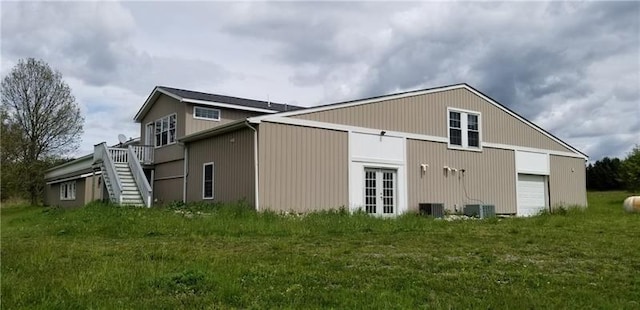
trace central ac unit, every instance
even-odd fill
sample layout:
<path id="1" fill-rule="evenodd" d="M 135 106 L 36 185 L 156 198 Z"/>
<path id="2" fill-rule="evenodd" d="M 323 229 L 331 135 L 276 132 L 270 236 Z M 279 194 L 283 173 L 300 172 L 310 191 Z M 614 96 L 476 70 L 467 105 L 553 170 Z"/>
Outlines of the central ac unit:
<path id="1" fill-rule="evenodd" d="M 495 206 L 493 205 L 489 205 L 474 204 L 470 205 L 465 205 L 464 208 L 464 214 L 467 216 L 483 218 L 494 217 L 496 216 L 495 210 Z"/>
<path id="2" fill-rule="evenodd" d="M 438 218 L 443 218 L 444 216 L 444 204 L 442 203 L 419 203 L 419 211 L 420 215 L 433 216 L 431 217 Z"/>

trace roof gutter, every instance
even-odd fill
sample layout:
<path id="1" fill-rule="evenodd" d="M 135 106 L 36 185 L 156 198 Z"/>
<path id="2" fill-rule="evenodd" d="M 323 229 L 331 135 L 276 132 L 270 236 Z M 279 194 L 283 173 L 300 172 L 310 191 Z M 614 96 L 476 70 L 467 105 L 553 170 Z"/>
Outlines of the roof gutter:
<path id="1" fill-rule="evenodd" d="M 239 129 L 245 127 L 245 120 L 244 119 L 232 122 L 227 124 L 192 134 L 183 137 L 178 139 L 179 142 L 187 143 L 214 136 Z"/>
<path id="2" fill-rule="evenodd" d="M 60 168 L 75 164 L 83 160 L 86 160 L 93 157 L 93 153 L 86 155 L 69 161 L 65 163 L 55 166 L 44 171 L 45 173 L 51 171 L 56 170 Z"/>

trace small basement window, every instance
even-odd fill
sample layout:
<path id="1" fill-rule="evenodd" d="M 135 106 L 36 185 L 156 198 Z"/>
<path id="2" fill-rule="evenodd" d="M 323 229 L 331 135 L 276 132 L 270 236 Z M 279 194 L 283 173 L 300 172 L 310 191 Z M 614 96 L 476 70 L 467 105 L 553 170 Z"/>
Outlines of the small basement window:
<path id="1" fill-rule="evenodd" d="M 210 120 L 219 121 L 220 119 L 220 110 L 211 108 L 206 108 L 202 107 L 194 106 L 194 112 L 193 114 L 195 119 L 199 119 Z"/>
<path id="2" fill-rule="evenodd" d="M 480 123 L 481 119 L 479 112 L 451 109 L 448 110 L 448 131 L 449 147 L 451 148 L 462 149 L 481 150 L 481 127 Z"/>
<path id="3" fill-rule="evenodd" d="M 62 183 L 60 185 L 60 200 L 75 200 L 76 198 L 76 182 L 74 181 L 70 181 L 72 182 L 68 182 Z"/>

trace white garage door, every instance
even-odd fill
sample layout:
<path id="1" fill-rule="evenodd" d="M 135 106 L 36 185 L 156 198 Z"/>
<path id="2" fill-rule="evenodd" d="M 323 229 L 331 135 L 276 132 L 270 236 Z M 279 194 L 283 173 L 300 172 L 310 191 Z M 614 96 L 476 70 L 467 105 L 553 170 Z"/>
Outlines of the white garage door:
<path id="1" fill-rule="evenodd" d="M 518 174 L 517 216 L 531 216 L 539 213 L 544 210 L 547 210 L 546 204 L 545 189 L 546 188 L 544 176 L 536 175 Z"/>

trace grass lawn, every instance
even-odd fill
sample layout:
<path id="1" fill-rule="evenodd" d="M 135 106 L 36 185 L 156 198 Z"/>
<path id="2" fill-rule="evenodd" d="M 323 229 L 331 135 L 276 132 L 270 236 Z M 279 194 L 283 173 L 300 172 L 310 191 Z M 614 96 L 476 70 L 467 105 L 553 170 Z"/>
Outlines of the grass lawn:
<path id="1" fill-rule="evenodd" d="M 356 309 L 379 308 L 574 308 L 640 308 L 640 214 L 625 214 L 621 203 L 627 195 L 621 192 L 590 193 L 588 210 L 526 218 L 446 222 L 411 215 L 389 220 L 333 212 L 294 217 L 260 214 L 240 208 L 192 209 L 192 213 L 177 213 L 172 209 L 140 209 L 96 205 L 72 210 L 32 207 L 2 207 L 1 212 L 1 304 L 3 309 L 26 308 L 134 308 L 339 308 Z"/>

